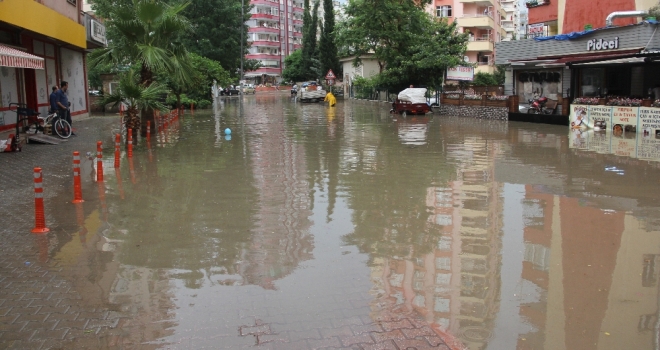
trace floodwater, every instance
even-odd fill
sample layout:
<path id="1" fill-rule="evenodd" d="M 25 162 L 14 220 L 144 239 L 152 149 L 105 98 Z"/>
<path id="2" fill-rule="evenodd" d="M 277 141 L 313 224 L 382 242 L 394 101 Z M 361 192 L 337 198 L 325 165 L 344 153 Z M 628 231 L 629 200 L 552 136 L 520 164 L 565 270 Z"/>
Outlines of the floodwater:
<path id="1" fill-rule="evenodd" d="M 327 346 L 360 348 L 379 340 L 378 333 L 359 333 L 356 327 L 372 327 L 400 316 L 428 326 L 454 349 L 658 349 L 660 336 L 660 200 L 659 163 L 602 152 L 575 149 L 567 127 L 434 116 L 392 117 L 386 104 L 340 101 L 334 109 L 320 104 L 299 104 L 282 95 L 260 94 L 245 97 L 242 106 L 237 98 L 221 99 L 214 110 L 186 114 L 148 142 L 139 140 L 132 163 L 123 158 L 119 173 L 112 168 L 112 147 L 105 148 L 105 187 L 98 186 L 99 196 L 84 203 L 95 210 L 81 221 L 89 232 L 84 240 L 73 239 L 60 250 L 75 250 L 74 245 L 94 243 L 95 257 L 76 261 L 90 268 L 81 272 L 79 286 L 88 283 L 113 310 L 131 315 L 131 323 L 123 325 L 134 341 L 150 346 L 168 348 L 315 348 L 323 340 Z M 55 253 L 53 259 L 70 259 L 71 253 Z M 350 338 L 371 335 L 351 343 Z"/>

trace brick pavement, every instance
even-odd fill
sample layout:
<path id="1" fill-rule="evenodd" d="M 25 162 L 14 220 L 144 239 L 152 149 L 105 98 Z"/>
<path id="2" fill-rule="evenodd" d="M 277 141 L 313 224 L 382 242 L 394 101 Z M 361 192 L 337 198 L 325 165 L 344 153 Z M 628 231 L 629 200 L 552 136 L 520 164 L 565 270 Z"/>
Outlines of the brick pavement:
<path id="1" fill-rule="evenodd" d="M 158 320 L 144 308 L 131 306 L 132 300 L 117 298 L 109 301 L 107 290 L 101 290 L 123 276 L 137 271 L 123 271 L 112 263 L 108 253 L 96 248 L 100 238 L 92 233 L 87 240 L 76 222 L 76 214 L 72 207 L 71 153 L 75 151 L 95 153 L 95 141 L 104 141 L 106 158 L 111 154 L 113 128 L 117 118 L 92 118 L 76 122 L 79 136 L 57 146 L 27 144 L 22 153 L 0 154 L 0 208 L 5 219 L 0 228 L 0 348 L 17 349 L 122 348 L 197 348 L 193 344 L 157 343 L 172 332 L 172 320 Z M 223 330 L 217 325 L 210 325 L 203 344 L 215 344 L 214 348 L 301 349 L 450 349 L 426 322 L 412 315 L 391 315 L 386 312 L 374 312 L 370 308 L 371 297 L 352 295 L 345 309 L 333 310 L 337 303 L 327 303 L 327 319 L 313 316 L 296 321 L 291 318 L 298 312 L 293 306 L 254 311 L 239 309 L 240 327 Z M 46 235 L 34 235 L 29 232 L 33 226 L 33 201 L 32 170 L 36 165 L 43 168 L 47 225 L 52 231 Z M 98 204 L 96 188 L 91 176 L 83 176 L 84 217 Z M 75 238 L 85 250 L 79 257 L 83 263 L 69 262 L 67 256 L 60 256 L 63 247 Z M 156 282 L 147 293 L 147 303 L 156 304 L 163 291 Z M 82 156 L 83 175 L 90 174 L 91 161 Z M 147 279 L 167 283 L 169 276 L 156 274 Z M 268 323 L 249 315 L 265 311 Z M 152 305 L 154 309 L 163 310 L 164 306 Z M 111 282 L 102 279 L 111 276 Z"/>
<path id="2" fill-rule="evenodd" d="M 59 145 L 25 144 L 22 152 L 0 154 L 0 200 L 3 220 L 0 231 L 0 348 L 16 349 L 65 348 L 105 347 L 111 345 L 113 340 L 111 329 L 116 329 L 122 319 L 122 314 L 111 312 L 111 305 L 88 297 L 87 291 L 76 288 L 75 275 L 52 256 L 65 242 L 71 240 L 71 233 L 78 230 L 75 213 L 70 202 L 72 198 L 71 157 L 73 151 L 95 153 L 95 141 L 102 140 L 107 146 L 111 140 L 112 124 L 116 124 L 116 118 L 93 118 L 74 122 L 78 135 Z M 47 226 L 52 230 L 48 235 L 34 235 L 29 232 L 34 227 L 34 209 L 32 172 L 35 165 L 43 168 L 44 196 Z M 83 157 L 82 169 L 91 169 L 91 162 Z M 88 188 L 91 182 L 89 177 L 83 176 L 84 183 Z M 89 197 L 93 197 L 93 191 L 87 191 Z"/>

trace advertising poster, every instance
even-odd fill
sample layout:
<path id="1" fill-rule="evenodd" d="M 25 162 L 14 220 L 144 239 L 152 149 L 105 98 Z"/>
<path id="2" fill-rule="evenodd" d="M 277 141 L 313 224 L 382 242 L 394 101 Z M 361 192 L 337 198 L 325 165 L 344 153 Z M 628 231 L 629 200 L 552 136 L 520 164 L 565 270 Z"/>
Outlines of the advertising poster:
<path id="1" fill-rule="evenodd" d="M 629 135 L 633 134 L 633 139 L 637 128 L 637 121 L 640 107 L 624 107 L 616 106 L 612 108 L 612 133 L 614 137 L 619 137 L 624 135 Z"/>
<path id="2" fill-rule="evenodd" d="M 660 161 L 660 108 L 644 107 L 640 107 L 638 121 L 638 127 L 640 130 L 637 134 L 637 157 L 641 159 L 657 161 Z"/>
<path id="3" fill-rule="evenodd" d="M 611 154 L 611 136 L 612 134 L 608 131 L 603 130 L 599 131 L 591 130 L 590 129 L 588 138 L 589 140 L 589 149 L 597 153 L 606 154 Z"/>
<path id="4" fill-rule="evenodd" d="M 576 129 L 587 128 L 588 124 L 588 115 L 589 105 L 577 105 L 573 104 L 575 105 L 571 105 L 569 119 L 571 128 Z"/>
<path id="5" fill-rule="evenodd" d="M 593 105 L 589 106 L 588 115 L 588 125 L 596 131 L 603 130 L 608 130 L 608 128 L 611 124 L 613 108 L 612 106 Z"/>
<path id="6" fill-rule="evenodd" d="M 587 130 L 579 128 L 574 128 L 569 131 L 569 148 L 585 150 L 589 150 L 589 134 Z"/>
<path id="7" fill-rule="evenodd" d="M 655 136 L 660 137 L 660 108 L 644 107 L 639 107 L 639 124 L 640 132 L 644 137 Z"/>

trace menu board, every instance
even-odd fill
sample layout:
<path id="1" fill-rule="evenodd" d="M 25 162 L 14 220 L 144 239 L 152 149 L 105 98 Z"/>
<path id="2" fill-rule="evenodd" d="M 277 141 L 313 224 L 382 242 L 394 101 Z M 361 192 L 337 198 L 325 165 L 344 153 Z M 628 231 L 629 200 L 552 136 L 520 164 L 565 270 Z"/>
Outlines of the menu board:
<path id="1" fill-rule="evenodd" d="M 617 106 L 612 108 L 612 130 L 613 136 L 621 136 L 625 134 L 628 135 L 632 133 L 636 133 L 639 111 L 640 107 L 621 107 Z"/>
<path id="2" fill-rule="evenodd" d="M 589 117 L 588 126 L 596 131 L 601 130 L 608 130 L 608 127 L 612 127 L 611 123 L 613 108 L 610 106 L 589 106 L 588 113 Z"/>

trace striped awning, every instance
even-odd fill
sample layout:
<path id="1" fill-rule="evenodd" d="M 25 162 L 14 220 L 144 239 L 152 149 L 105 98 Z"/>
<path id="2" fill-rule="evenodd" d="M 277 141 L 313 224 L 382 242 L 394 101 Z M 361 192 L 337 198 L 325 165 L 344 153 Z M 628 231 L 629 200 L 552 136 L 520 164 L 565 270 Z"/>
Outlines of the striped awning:
<path id="1" fill-rule="evenodd" d="M 44 69 L 44 59 L 42 58 L 25 52 L 11 47 L 0 44 L 0 66 L 20 68 L 40 69 Z"/>

